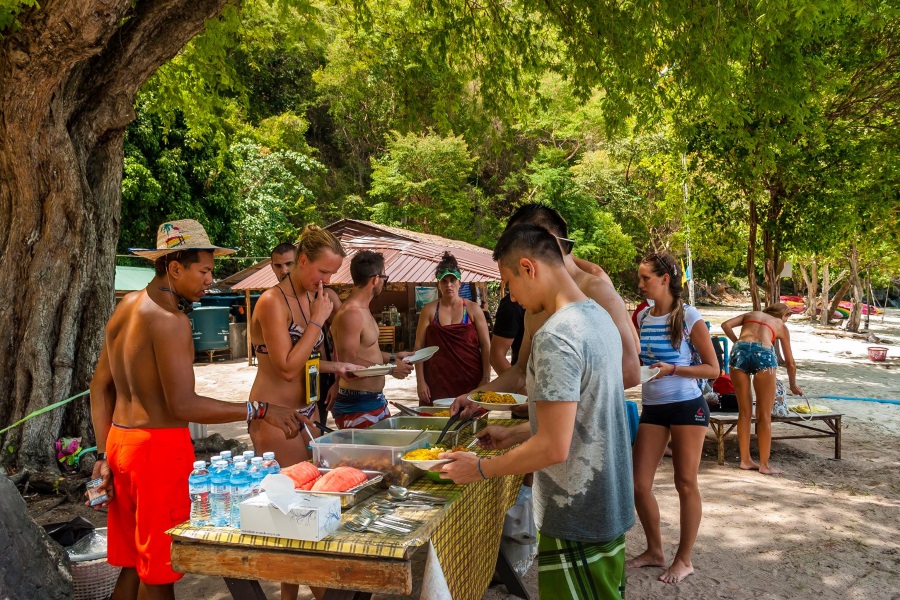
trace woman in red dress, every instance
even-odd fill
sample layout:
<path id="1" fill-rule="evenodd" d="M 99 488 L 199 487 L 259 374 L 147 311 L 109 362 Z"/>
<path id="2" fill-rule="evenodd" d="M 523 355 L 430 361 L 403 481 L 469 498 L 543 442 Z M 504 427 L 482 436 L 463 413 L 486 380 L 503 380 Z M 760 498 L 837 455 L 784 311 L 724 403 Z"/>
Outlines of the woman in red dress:
<path id="1" fill-rule="evenodd" d="M 424 306 L 420 315 L 416 336 L 415 350 L 436 345 L 440 349 L 431 359 L 416 365 L 417 388 L 420 405 L 429 407 L 435 399 L 454 398 L 490 381 L 490 345 L 488 328 L 483 312 L 475 302 L 461 298 L 459 294 L 461 275 L 457 261 L 451 253 L 445 252 L 435 271 L 441 298 Z"/>

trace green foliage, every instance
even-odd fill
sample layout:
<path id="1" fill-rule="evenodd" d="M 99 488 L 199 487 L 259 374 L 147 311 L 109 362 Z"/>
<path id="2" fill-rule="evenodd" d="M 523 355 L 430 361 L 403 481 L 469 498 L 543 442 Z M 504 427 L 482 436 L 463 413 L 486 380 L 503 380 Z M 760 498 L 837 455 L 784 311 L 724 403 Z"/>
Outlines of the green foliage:
<path id="1" fill-rule="evenodd" d="M 467 224 L 472 223 L 472 204 L 466 180 L 471 173 L 473 162 L 465 142 L 461 137 L 444 137 L 431 133 L 420 135 L 394 133 L 387 140 L 387 150 L 383 157 L 373 160 L 372 185 L 370 195 L 376 202 L 371 215 L 375 221 L 460 239 L 468 239 Z"/>
<path id="2" fill-rule="evenodd" d="M 745 271 L 750 203 L 757 205 L 761 238 L 768 231 L 782 252 L 840 259 L 853 238 L 866 265 L 897 269 L 899 153 L 895 134 L 900 82 L 893 49 L 900 45 L 897 7 L 846 0 L 775 1 L 760 4 L 675 2 L 641 5 L 578 0 L 563 4 L 532 0 L 523 3 L 393 0 L 347 4 L 320 0 L 247 0 L 229 8 L 145 85 L 128 139 L 123 186 L 123 238 L 150 237 L 161 215 L 200 215 L 243 253 L 262 253 L 308 221 L 327 222 L 343 217 L 370 219 L 491 246 L 510 212 L 522 202 L 539 200 L 555 207 L 568 219 L 578 254 L 614 272 L 631 269 L 635 257 L 664 247 L 682 256 L 686 242 L 693 248 L 695 275 L 711 280 Z"/>
<path id="3" fill-rule="evenodd" d="M 0 0 L 0 39 L 2 39 L 2 34 L 9 32 L 7 31 L 18 29 L 20 24 L 17 18 L 20 13 L 29 8 L 39 6 L 38 0 Z"/>
<path id="4" fill-rule="evenodd" d="M 302 181 L 323 170 L 323 166 L 311 157 L 296 151 L 284 150 L 273 151 L 263 146 L 245 140 L 235 144 L 231 150 L 236 159 L 237 169 L 238 190 L 241 200 L 239 216 L 234 222 L 241 251 L 251 256 L 266 256 L 277 243 L 294 240 L 297 236 L 296 227 L 291 223 L 302 223 L 315 220 L 315 209 L 312 192 Z"/>

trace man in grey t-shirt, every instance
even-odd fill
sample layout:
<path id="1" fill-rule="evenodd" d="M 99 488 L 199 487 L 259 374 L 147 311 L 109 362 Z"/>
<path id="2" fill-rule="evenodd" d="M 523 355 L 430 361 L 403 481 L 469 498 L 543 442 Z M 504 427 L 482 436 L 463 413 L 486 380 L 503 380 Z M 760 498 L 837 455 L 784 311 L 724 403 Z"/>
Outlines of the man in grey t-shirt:
<path id="1" fill-rule="evenodd" d="M 482 447 L 500 449 L 519 446 L 489 460 L 466 453 L 446 453 L 441 456 L 456 460 L 441 467 L 442 475 L 459 483 L 471 483 L 494 476 L 535 472 L 535 512 L 539 535 L 539 588 L 544 598 L 622 598 L 625 578 L 624 534 L 634 523 L 630 441 L 625 410 L 621 360 L 622 346 L 615 326 L 606 311 L 584 295 L 566 271 L 557 240 L 543 228 L 533 225 L 518 225 L 504 232 L 493 253 L 513 298 L 530 312 L 546 311 L 550 317 L 535 335 L 527 371 L 530 423 L 510 428 L 490 426 L 478 434 Z"/>

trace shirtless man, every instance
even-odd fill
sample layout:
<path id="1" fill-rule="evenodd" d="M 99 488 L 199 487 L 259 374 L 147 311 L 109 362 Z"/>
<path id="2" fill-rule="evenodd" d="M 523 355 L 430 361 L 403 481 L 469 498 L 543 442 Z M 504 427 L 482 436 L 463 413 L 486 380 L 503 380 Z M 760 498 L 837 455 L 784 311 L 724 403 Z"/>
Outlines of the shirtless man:
<path id="1" fill-rule="evenodd" d="M 293 244 L 287 243 L 280 243 L 272 251 L 270 257 L 271 262 L 270 266 L 275 274 L 279 282 L 289 275 L 296 263 L 297 257 L 297 249 Z"/>
<path id="2" fill-rule="evenodd" d="M 558 212 L 548 206 L 534 203 L 521 206 L 508 220 L 507 229 L 519 224 L 535 224 L 543 227 L 556 237 L 563 252 L 566 269 L 584 294 L 595 301 L 609 313 L 619 333 L 622 344 L 622 363 L 623 385 L 626 390 L 640 383 L 639 339 L 623 301 L 609 281 L 608 276 L 598 267 L 577 259 L 571 254 L 575 242 L 567 238 L 567 223 Z M 502 392 L 515 392 L 525 389 L 526 367 L 531 350 L 532 338 L 548 319 L 547 313 L 533 313 L 527 312 L 525 316 L 525 331 L 517 363 L 480 389 Z M 472 404 L 466 397 L 469 393 L 458 396 L 451 408 L 453 414 Z"/>
<path id="3" fill-rule="evenodd" d="M 350 272 L 354 285 L 350 295 L 335 315 L 332 329 L 337 353 L 343 360 L 359 365 L 392 364 L 391 376 L 402 380 L 412 372 L 413 366 L 401 360 L 413 353 L 407 352 L 392 354 L 381 351 L 378 344 L 379 328 L 369 309 L 371 301 L 380 294 L 389 279 L 384 272 L 384 258 L 379 252 L 363 251 L 355 255 L 351 261 Z M 340 428 L 365 428 L 391 415 L 383 393 L 385 376 L 348 379 L 340 378 L 338 394 L 331 408 L 335 421 Z"/>
<path id="4" fill-rule="evenodd" d="M 235 250 L 212 245 L 201 225 L 192 219 L 164 223 L 158 230 L 158 249 L 137 249 L 132 252 L 155 262 L 156 275 L 144 290 L 126 295 L 107 324 L 99 361 L 90 386 L 92 416 L 98 454 L 92 477 L 102 479 L 99 491 L 107 494 L 108 518 L 108 562 L 122 568 L 115 591 L 114 598 L 174 599 L 174 583 L 184 575 L 172 571 L 170 553 L 171 539 L 164 531 L 189 519 L 188 477 L 195 459 L 187 422 L 214 424 L 255 419 L 262 419 L 283 431 L 286 437 L 295 437 L 301 426 L 293 410 L 273 405 L 225 402 L 197 395 L 194 390 L 192 326 L 187 316 L 194 302 L 204 295 L 213 281 L 214 256 L 228 254 Z"/>

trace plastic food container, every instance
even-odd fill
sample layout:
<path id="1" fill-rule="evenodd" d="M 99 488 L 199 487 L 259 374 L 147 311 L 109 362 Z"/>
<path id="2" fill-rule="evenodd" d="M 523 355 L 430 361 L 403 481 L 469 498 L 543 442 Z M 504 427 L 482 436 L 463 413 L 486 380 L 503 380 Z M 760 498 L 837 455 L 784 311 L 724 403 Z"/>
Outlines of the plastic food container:
<path id="1" fill-rule="evenodd" d="M 423 430 L 440 432 L 449 420 L 449 417 L 428 417 L 396 416 L 382 420 L 368 429 L 414 430 L 418 431 Z M 447 444 L 452 441 L 454 446 L 461 435 L 472 435 L 483 427 L 483 422 L 480 418 L 462 427 L 458 432 L 453 431 L 455 423 L 445 437 Z"/>
<path id="2" fill-rule="evenodd" d="M 351 466 L 364 471 L 378 471 L 384 474 L 382 485 L 386 486 L 394 484 L 407 486 L 421 476 L 422 472 L 412 465 L 401 460 L 402 456 L 413 449 L 422 448 L 436 438 L 439 432 L 431 432 L 420 436 L 422 430 L 377 430 L 369 428 L 364 430 L 348 429 L 326 434 L 312 441 L 313 463 L 322 468 L 335 468 L 341 466 Z"/>

